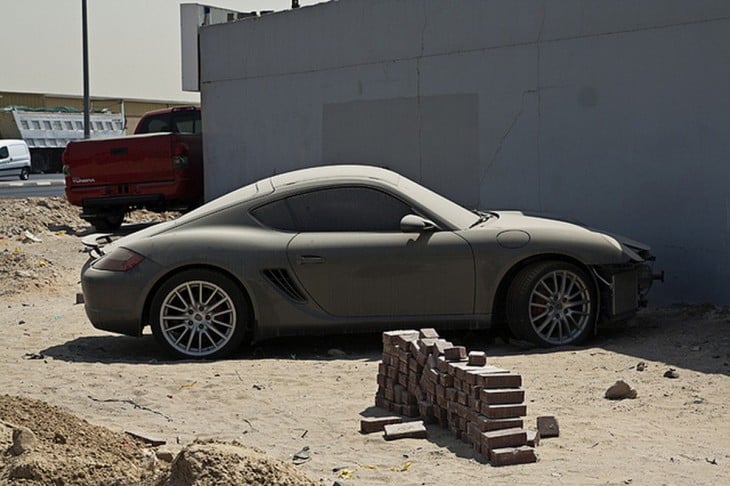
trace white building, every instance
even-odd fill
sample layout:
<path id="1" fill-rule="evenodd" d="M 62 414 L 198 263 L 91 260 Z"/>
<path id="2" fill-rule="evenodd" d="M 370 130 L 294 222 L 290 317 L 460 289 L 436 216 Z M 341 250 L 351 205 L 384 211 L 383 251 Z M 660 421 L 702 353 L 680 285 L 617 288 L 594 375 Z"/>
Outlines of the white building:
<path id="1" fill-rule="evenodd" d="M 206 197 L 211 198 L 263 176 L 311 165 L 350 162 L 388 166 L 469 206 L 525 209 L 579 220 L 651 243 L 668 280 L 653 290 L 653 302 L 703 302 L 730 304 L 730 163 L 730 3 L 705 0 L 610 2 L 595 0 L 368 0 L 344 0 L 200 28 L 200 89 L 205 127 Z"/>

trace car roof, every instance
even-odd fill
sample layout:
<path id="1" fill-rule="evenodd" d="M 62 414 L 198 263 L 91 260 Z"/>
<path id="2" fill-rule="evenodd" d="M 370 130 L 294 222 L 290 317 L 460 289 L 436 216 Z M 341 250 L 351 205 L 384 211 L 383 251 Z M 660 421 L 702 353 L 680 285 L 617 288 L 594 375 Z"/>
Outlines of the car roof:
<path id="1" fill-rule="evenodd" d="M 393 186 L 398 186 L 400 175 L 387 169 L 379 167 L 363 165 L 328 165 L 302 169 L 273 176 L 270 179 L 271 183 L 275 190 L 280 189 L 285 187 L 290 188 L 294 186 L 305 185 L 321 182 L 325 180 L 329 182 L 369 182 L 378 181 Z"/>

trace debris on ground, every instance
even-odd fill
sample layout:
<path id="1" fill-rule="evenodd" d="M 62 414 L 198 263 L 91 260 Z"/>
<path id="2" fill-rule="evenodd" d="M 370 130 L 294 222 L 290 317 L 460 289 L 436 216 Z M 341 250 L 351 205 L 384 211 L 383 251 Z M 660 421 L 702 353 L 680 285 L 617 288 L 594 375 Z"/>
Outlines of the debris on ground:
<path id="1" fill-rule="evenodd" d="M 605 393 L 605 398 L 611 400 L 634 399 L 638 396 L 636 390 L 632 389 L 627 383 L 622 380 L 618 380 L 616 383 L 608 388 Z"/>
<path id="2" fill-rule="evenodd" d="M 67 277 L 68 269 L 63 266 L 65 257 L 53 253 L 49 255 L 44 250 L 47 246 L 68 235 L 82 235 L 91 231 L 91 225 L 79 217 L 81 209 L 72 205 L 63 197 L 32 198 L 4 199 L 0 209 L 0 296 L 17 294 L 35 288 L 43 290 L 58 287 L 62 280 Z M 172 212 L 159 214 L 144 210 L 138 210 L 126 215 L 125 222 L 133 223 L 165 221 L 176 218 L 180 213 Z M 80 241 L 74 239 L 67 243 L 81 251 Z M 73 273 L 77 275 L 78 269 L 73 269 Z"/>
<path id="3" fill-rule="evenodd" d="M 666 378 L 675 379 L 679 378 L 679 373 L 674 368 L 670 368 L 662 375 Z"/>

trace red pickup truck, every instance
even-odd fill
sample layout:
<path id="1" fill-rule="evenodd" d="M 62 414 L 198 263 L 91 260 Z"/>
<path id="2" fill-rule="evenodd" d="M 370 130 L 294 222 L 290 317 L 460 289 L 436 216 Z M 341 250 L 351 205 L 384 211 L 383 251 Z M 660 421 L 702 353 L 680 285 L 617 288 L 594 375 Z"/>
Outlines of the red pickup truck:
<path id="1" fill-rule="evenodd" d="M 189 106 L 159 110 L 147 113 L 140 119 L 133 136 L 69 142 L 62 156 L 66 184 L 65 193 L 70 203 L 82 207 L 81 217 L 92 224 L 100 231 L 114 230 L 122 224 L 125 214 L 132 210 L 143 208 L 157 212 L 173 210 L 186 211 L 203 203 L 203 169 L 201 113 L 199 107 Z"/>

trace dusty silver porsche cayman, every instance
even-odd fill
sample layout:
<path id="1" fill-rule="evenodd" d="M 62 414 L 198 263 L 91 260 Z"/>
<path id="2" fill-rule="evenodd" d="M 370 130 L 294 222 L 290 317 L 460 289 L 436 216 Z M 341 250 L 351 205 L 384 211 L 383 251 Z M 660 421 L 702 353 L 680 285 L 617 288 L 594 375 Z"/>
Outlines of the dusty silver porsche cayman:
<path id="1" fill-rule="evenodd" d="M 543 346 L 576 344 L 594 332 L 599 321 L 625 319 L 643 305 L 654 276 L 647 262 L 653 260 L 646 245 L 573 224 L 511 212 L 470 211 L 389 170 L 365 166 L 323 166 L 278 175 L 238 189 L 177 219 L 139 231 L 103 247 L 92 242 L 94 256 L 81 271 L 86 313 L 96 328 L 138 337 L 147 323 L 160 345 L 183 357 L 224 357 L 244 342 L 307 332 L 340 333 L 420 326 L 481 329 L 505 320 L 513 334 Z"/>

